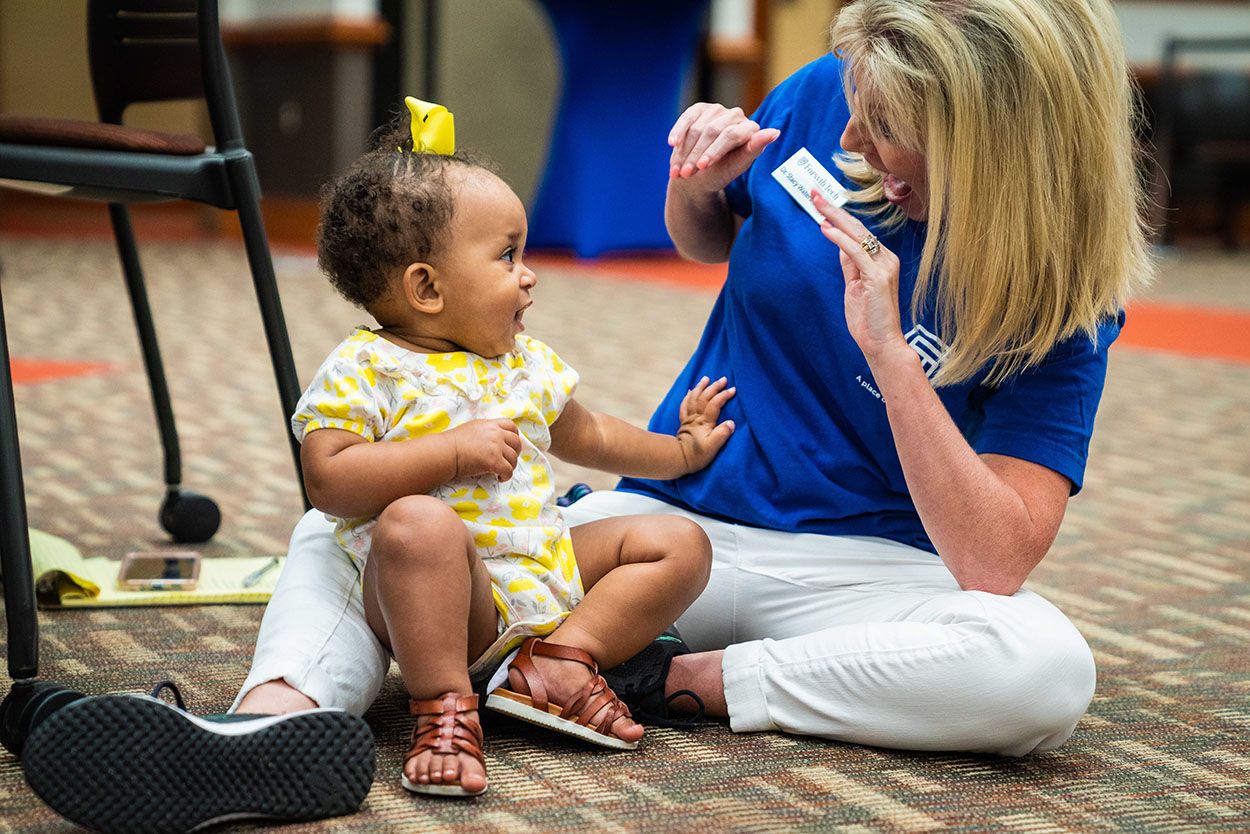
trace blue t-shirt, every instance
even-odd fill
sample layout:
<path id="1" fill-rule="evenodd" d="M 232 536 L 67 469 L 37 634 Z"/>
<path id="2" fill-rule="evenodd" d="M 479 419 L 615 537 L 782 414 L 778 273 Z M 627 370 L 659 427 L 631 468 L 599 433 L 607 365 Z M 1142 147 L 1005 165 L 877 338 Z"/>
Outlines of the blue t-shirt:
<path id="1" fill-rule="evenodd" d="M 617 488 L 646 494 L 702 514 L 742 524 L 786 531 L 883 537 L 934 552 L 908 492 L 883 403 L 865 359 L 847 329 L 843 305 L 845 288 L 837 249 L 771 174 L 802 147 L 846 184 L 833 159 L 849 117 L 838 58 L 826 56 L 801 69 L 772 92 L 753 118 L 763 127 L 780 128 L 780 135 L 726 192 L 732 211 L 745 219 L 732 249 L 727 277 L 697 349 L 652 418 L 652 431 L 675 434 L 681 398 L 702 377 L 726 377 L 738 390 L 721 415 L 736 422 L 736 432 L 707 469 L 670 481 L 623 478 Z M 1044 362 L 993 388 L 982 384 L 983 373 L 963 383 L 938 389 L 940 398 L 973 450 L 1025 459 L 1064 474 L 1080 490 L 1095 413 L 1104 383 L 1108 348 L 1122 326 L 1123 315 L 1100 326 L 1096 345 L 1082 335 L 1058 345 Z M 907 336 L 931 373 L 942 348 L 931 311 L 912 326 L 910 304 L 926 225 L 909 221 L 899 228 L 884 231 L 873 219 L 861 218 L 901 260 L 900 308 Z"/>

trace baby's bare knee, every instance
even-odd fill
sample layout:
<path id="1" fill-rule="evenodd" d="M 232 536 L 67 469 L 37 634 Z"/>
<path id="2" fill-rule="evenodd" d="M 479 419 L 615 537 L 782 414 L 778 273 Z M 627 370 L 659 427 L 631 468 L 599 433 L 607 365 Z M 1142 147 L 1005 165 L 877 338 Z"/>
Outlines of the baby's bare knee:
<path id="1" fill-rule="evenodd" d="M 464 523 L 452 509 L 440 500 L 428 495 L 413 495 L 398 499 L 387 506 L 379 516 L 372 535 L 371 551 L 391 559 L 407 556 L 424 556 L 432 552 L 458 550 L 467 534 Z"/>
<path id="2" fill-rule="evenodd" d="M 710 575 L 712 560 L 712 548 L 707 535 L 697 523 L 679 516 L 657 516 L 653 523 L 648 523 L 645 528 L 651 544 L 673 568 L 692 583 L 698 583 L 700 587 L 706 583 Z"/>

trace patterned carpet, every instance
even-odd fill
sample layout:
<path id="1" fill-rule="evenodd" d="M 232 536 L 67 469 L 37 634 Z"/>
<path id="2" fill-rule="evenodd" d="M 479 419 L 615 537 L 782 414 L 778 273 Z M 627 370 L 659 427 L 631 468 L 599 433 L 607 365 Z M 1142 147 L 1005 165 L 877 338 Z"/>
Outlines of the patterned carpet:
<path id="1" fill-rule="evenodd" d="M 1096 698 L 1071 741 L 1055 752 L 1022 760 L 893 752 L 765 734 L 735 736 L 720 726 L 693 732 L 651 730 L 638 753 L 601 754 L 497 718 L 485 727 L 492 791 L 475 802 L 415 800 L 396 784 L 409 726 L 396 673 L 367 717 L 379 739 L 379 776 L 359 815 L 282 831 L 633 832 L 1104 832 L 1250 832 L 1250 420 L 1250 364 L 1122 347 L 1114 351 L 1084 492 L 1072 502 L 1055 548 L 1027 584 L 1066 611 L 1092 645 L 1101 672 Z M 103 558 L 159 544 L 160 456 L 134 330 L 111 243 L 0 237 L 4 301 L 12 355 L 22 360 L 103 363 L 77 375 L 39 377 L 18 386 L 17 395 L 30 523 Z M 218 500 L 226 520 L 206 555 L 278 553 L 301 507 L 243 254 L 230 243 L 146 245 L 143 252 L 183 442 L 185 484 Z M 715 295 L 707 290 L 618 278 L 562 260 L 542 268 L 528 330 L 560 351 L 584 376 L 579 398 L 588 405 L 642 424 L 695 343 Z M 245 676 L 261 608 L 254 606 L 41 612 L 42 676 L 93 691 L 144 691 L 166 677 L 179 681 L 197 712 L 222 711 Z M 336 298 L 307 257 L 284 256 L 276 264 L 300 376 L 307 379 L 326 350 L 364 316 Z M 1166 257 L 1155 300 L 1250 312 L 1250 257 L 1202 253 Z M 17 760 L 0 752 L 0 831 L 73 832 L 26 788 Z M 560 482 L 610 486 L 612 477 L 563 466 Z"/>

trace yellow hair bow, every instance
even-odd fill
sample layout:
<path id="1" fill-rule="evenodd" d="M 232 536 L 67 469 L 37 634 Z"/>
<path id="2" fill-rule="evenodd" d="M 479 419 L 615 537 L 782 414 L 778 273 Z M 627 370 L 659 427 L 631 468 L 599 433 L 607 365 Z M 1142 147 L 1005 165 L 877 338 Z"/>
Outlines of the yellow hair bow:
<path id="1" fill-rule="evenodd" d="M 443 155 L 454 155 L 455 149 L 453 116 L 444 106 L 424 101 L 408 96 L 405 103 L 411 115 L 411 128 L 413 143 L 413 151 Z"/>

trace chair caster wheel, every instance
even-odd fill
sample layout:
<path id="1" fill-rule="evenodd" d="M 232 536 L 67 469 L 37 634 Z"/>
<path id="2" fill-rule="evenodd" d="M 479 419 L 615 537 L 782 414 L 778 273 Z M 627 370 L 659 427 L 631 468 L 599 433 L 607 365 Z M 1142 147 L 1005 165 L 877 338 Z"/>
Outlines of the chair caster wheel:
<path id="1" fill-rule="evenodd" d="M 167 493 L 160 509 L 159 520 L 162 528 L 171 535 L 175 542 L 184 543 L 201 543 L 210 539 L 219 528 L 221 517 L 220 509 L 210 498 L 193 492 L 172 490 Z"/>
<path id="2" fill-rule="evenodd" d="M 86 696 L 81 693 L 63 686 L 47 682 L 23 682 L 14 684 L 0 705 L 0 745 L 20 759 L 26 739 L 33 728 L 51 713 Z"/>

